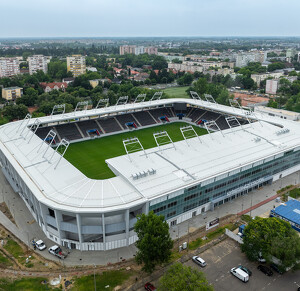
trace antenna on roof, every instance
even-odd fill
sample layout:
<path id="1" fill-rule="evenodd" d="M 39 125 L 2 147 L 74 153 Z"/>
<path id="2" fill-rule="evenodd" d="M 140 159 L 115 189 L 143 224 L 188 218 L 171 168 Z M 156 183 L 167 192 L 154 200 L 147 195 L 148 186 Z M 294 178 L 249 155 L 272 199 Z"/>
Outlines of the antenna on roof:
<path id="1" fill-rule="evenodd" d="M 128 154 L 143 150 L 146 157 L 148 157 L 146 152 L 144 148 L 137 137 L 133 137 L 135 138 L 130 138 L 123 140 L 123 144 L 127 155 L 130 161 L 131 161 L 130 155 Z"/>
<path id="2" fill-rule="evenodd" d="M 126 105 L 128 101 L 128 96 L 121 96 L 117 101 L 116 106 L 121 105 Z"/>
<path id="3" fill-rule="evenodd" d="M 161 151 L 163 151 L 162 150 L 161 146 L 169 144 L 173 144 L 171 145 L 173 146 L 175 150 L 176 148 L 172 140 L 168 134 L 167 131 L 161 131 L 163 132 L 153 133 L 153 136 L 157 145 Z"/>
<path id="4" fill-rule="evenodd" d="M 140 103 L 145 101 L 146 95 L 147 94 L 139 94 L 134 101 L 134 103 Z"/>
<path id="5" fill-rule="evenodd" d="M 160 100 L 162 96 L 163 92 L 161 91 L 157 92 L 156 91 L 150 100 L 151 101 Z"/>
<path id="6" fill-rule="evenodd" d="M 189 126 L 180 127 L 180 130 L 182 135 L 188 146 L 189 146 L 189 144 L 187 140 L 191 138 L 198 137 L 198 140 L 202 143 L 201 139 L 200 138 L 193 127 L 194 126 L 189 125 Z"/>
<path id="7" fill-rule="evenodd" d="M 215 121 L 209 121 L 204 123 L 206 129 L 212 139 L 214 138 L 212 137 L 211 133 L 218 131 L 220 131 L 223 136 L 224 137 L 225 137 L 223 132 L 219 127 Z"/>

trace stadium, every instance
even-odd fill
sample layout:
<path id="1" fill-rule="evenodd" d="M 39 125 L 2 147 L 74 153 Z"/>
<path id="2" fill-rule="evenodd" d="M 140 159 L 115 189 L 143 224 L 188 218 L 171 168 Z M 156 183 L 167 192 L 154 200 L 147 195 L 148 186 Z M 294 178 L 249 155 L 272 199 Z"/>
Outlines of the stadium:
<path id="1" fill-rule="evenodd" d="M 145 95 L 139 95 L 134 102 L 128 103 L 128 97 L 120 97 L 115 106 L 107 106 L 108 100 L 101 99 L 95 108 L 88 109 L 86 101 L 78 103 L 74 112 L 66 113 L 64 105 L 55 106 L 50 116 L 33 118 L 29 115 L 23 120 L 6 124 L 0 127 L 0 159 L 2 170 L 15 192 L 19 193 L 28 208 L 48 238 L 63 246 L 84 251 L 107 250 L 132 245 L 137 239 L 134 229 L 137 214 L 153 211 L 157 214 L 163 214 L 171 227 L 201 213 L 214 210 L 216 206 L 220 205 L 299 170 L 300 166 L 300 123 L 262 114 L 258 115 L 239 106 L 237 102 L 231 101 L 231 106 L 218 105 L 211 96 L 206 95 L 201 99 L 196 92 L 191 92 L 192 99 L 161 99 L 161 94 L 155 94 L 150 101 L 145 101 Z"/>

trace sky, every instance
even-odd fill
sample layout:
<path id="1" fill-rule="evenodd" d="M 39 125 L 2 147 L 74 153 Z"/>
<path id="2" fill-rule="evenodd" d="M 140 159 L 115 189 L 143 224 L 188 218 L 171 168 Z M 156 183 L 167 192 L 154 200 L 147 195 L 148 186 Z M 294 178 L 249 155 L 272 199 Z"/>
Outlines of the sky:
<path id="1" fill-rule="evenodd" d="M 128 37 L 169 36 L 300 36 L 299 14 L 300 10 L 300 0 L 159 0 L 45 0 L 0 0 L 0 37 Z"/>

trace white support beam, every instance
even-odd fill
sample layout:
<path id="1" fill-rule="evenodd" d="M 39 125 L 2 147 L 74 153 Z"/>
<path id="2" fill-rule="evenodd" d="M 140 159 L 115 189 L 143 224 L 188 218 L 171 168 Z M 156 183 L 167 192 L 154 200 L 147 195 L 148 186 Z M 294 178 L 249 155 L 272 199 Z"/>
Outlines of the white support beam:
<path id="1" fill-rule="evenodd" d="M 191 138 L 198 137 L 198 140 L 202 143 L 201 139 L 200 138 L 193 127 L 194 126 L 189 125 L 189 126 L 180 127 L 180 130 L 182 135 L 188 146 L 189 146 L 189 144 L 187 140 Z"/>
<path id="2" fill-rule="evenodd" d="M 108 107 L 109 103 L 109 99 L 108 98 L 104 99 L 102 99 L 100 98 L 95 108 L 95 110 L 99 108 L 103 108 Z"/>
<path id="3" fill-rule="evenodd" d="M 75 108 L 74 113 L 78 111 L 85 111 L 85 113 L 88 107 L 89 101 L 81 101 L 79 102 L 78 102 Z"/>
<path id="4" fill-rule="evenodd" d="M 40 148 L 38 149 L 38 153 L 44 143 L 45 144 L 47 145 L 47 147 L 43 155 L 44 158 L 48 150 L 52 145 L 55 140 L 56 135 L 57 135 L 55 131 L 51 129 L 46 136 L 42 142 Z M 50 136 L 51 140 L 50 143 L 47 144 L 47 140 Z"/>
<path id="5" fill-rule="evenodd" d="M 65 104 L 57 104 L 56 106 L 55 104 L 53 108 L 50 116 L 52 117 L 53 115 L 60 114 L 64 115 L 65 111 Z"/>
<path id="6" fill-rule="evenodd" d="M 32 133 L 28 141 L 28 143 L 30 142 L 32 138 L 36 133 L 37 130 L 41 124 L 41 121 L 38 119 L 36 119 L 34 123 L 30 126 L 30 131 L 31 129 Z M 26 134 L 25 139 L 27 135 L 28 134 Z"/>
<path id="7" fill-rule="evenodd" d="M 21 133 L 19 134 L 21 135 L 23 131 L 27 126 L 32 116 L 28 113 L 22 121 L 18 127 L 16 132 L 17 132 L 21 129 Z M 24 122 L 26 123 L 24 127 L 22 129 L 21 128 L 23 124 Z"/>
<path id="8" fill-rule="evenodd" d="M 212 139 L 213 139 L 211 133 L 218 131 L 220 131 L 224 138 L 224 134 L 223 132 L 219 127 L 215 121 L 209 121 L 204 123 L 205 127 L 209 134 Z"/>
<path id="9" fill-rule="evenodd" d="M 202 100 L 198 94 L 198 93 L 194 91 L 190 91 L 190 96 L 191 94 L 192 99 L 201 100 Z"/>
<path id="10" fill-rule="evenodd" d="M 153 137 L 154 137 L 156 143 L 160 150 L 162 150 L 161 146 L 169 144 L 173 144 L 172 145 L 176 150 L 176 148 L 172 140 L 166 131 L 161 131 L 163 132 L 153 133 Z"/>
<path id="11" fill-rule="evenodd" d="M 215 100 L 212 95 L 208 94 L 204 94 L 204 97 L 206 101 L 212 103 L 217 104 Z"/>
<path id="12" fill-rule="evenodd" d="M 133 137 L 135 138 L 131 138 L 123 140 L 123 145 L 125 149 L 127 155 L 130 161 L 131 161 L 130 155 L 129 154 L 140 151 L 143 151 L 146 156 L 147 157 L 148 157 L 146 152 L 144 148 L 137 137 Z"/>
<path id="13" fill-rule="evenodd" d="M 128 101 L 128 96 L 121 96 L 117 101 L 116 106 L 121 105 L 126 105 Z"/>
<path id="14" fill-rule="evenodd" d="M 233 108 L 237 108 L 242 109 L 242 108 L 238 101 L 234 99 L 229 99 L 230 106 Z"/>
<path id="15" fill-rule="evenodd" d="M 233 130 L 234 129 L 232 128 L 237 127 L 241 126 L 242 129 L 243 127 L 235 116 L 231 116 L 229 117 L 225 117 L 225 119 L 228 125 L 232 132 Z"/>
<path id="16" fill-rule="evenodd" d="M 135 103 L 140 103 L 145 101 L 146 95 L 147 94 L 139 94 L 136 98 L 134 102 Z"/>
<path id="17" fill-rule="evenodd" d="M 162 96 L 163 92 L 161 91 L 157 92 L 156 91 L 150 100 L 151 101 L 160 100 Z"/>
<path id="18" fill-rule="evenodd" d="M 57 152 L 60 156 L 54 168 L 55 169 L 56 169 L 58 165 L 65 153 L 69 146 L 70 142 L 64 139 L 63 138 L 56 148 L 52 155 L 48 161 L 50 164 L 53 157 Z M 62 152 L 60 152 L 60 148 L 63 148 Z"/>

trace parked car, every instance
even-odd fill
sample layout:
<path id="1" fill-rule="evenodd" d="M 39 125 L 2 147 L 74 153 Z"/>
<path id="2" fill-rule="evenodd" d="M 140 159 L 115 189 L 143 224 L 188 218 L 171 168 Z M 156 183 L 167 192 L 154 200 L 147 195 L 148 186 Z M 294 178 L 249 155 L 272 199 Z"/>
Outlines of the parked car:
<path id="1" fill-rule="evenodd" d="M 265 263 L 266 262 L 265 257 L 264 259 L 261 252 L 259 252 L 258 255 L 258 261 L 261 263 Z"/>
<path id="2" fill-rule="evenodd" d="M 192 258 L 193 262 L 194 262 L 202 267 L 205 267 L 207 265 L 204 259 L 203 259 L 198 256 L 193 256 Z"/>
<path id="3" fill-rule="evenodd" d="M 49 253 L 53 254 L 53 255 L 58 257 L 60 259 L 65 259 L 67 256 L 67 254 L 63 252 L 61 248 L 59 246 L 55 245 L 51 247 L 48 250 Z"/>
<path id="4" fill-rule="evenodd" d="M 272 270 L 265 266 L 261 265 L 260 266 L 259 264 L 258 269 L 264 273 L 264 274 L 268 276 L 272 276 L 273 274 Z"/>
<path id="5" fill-rule="evenodd" d="M 231 272 L 232 276 L 233 275 L 242 281 L 246 283 L 247 282 L 249 281 L 249 277 L 248 273 L 247 273 L 240 268 L 238 267 L 234 267 L 236 268 L 232 268 L 230 272 Z"/>
<path id="6" fill-rule="evenodd" d="M 241 265 L 239 265 L 238 268 L 239 268 L 245 272 L 250 276 L 252 275 L 252 271 L 246 267 Z"/>
<path id="7" fill-rule="evenodd" d="M 144 286 L 145 290 L 150 291 L 156 291 L 157 289 L 149 282 L 147 282 Z"/>
<path id="8" fill-rule="evenodd" d="M 284 273 L 282 269 L 277 265 L 273 263 L 270 265 L 271 269 L 272 269 L 277 272 L 277 273 L 282 274 Z"/>
<path id="9" fill-rule="evenodd" d="M 46 246 L 42 240 L 39 240 L 36 242 L 35 243 L 36 248 L 40 250 L 41 251 L 47 248 L 46 247 Z"/>

